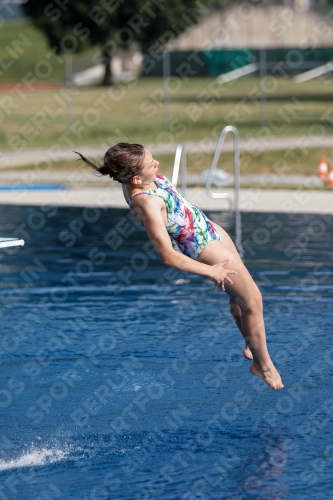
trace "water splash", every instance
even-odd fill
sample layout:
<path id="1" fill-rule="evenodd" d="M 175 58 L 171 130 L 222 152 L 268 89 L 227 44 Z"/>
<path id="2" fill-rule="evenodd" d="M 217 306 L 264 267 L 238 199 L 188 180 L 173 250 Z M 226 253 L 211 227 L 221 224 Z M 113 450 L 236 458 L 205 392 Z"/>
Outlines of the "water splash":
<path id="1" fill-rule="evenodd" d="M 68 451 L 55 448 L 48 448 L 36 449 L 34 448 L 30 450 L 25 452 L 19 456 L 10 460 L 0 460 L 0 471 L 23 467 L 40 466 L 47 465 L 53 463 L 58 462 L 64 459 L 67 455 Z"/>

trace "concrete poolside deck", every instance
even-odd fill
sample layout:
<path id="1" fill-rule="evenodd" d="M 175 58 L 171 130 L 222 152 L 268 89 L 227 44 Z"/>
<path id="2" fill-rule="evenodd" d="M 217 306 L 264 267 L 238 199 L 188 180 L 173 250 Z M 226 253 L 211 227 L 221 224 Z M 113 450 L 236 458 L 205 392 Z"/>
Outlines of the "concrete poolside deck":
<path id="1" fill-rule="evenodd" d="M 35 206 L 51 205 L 85 207 L 104 207 L 127 208 L 120 184 L 110 180 L 109 176 L 103 177 L 92 175 L 89 169 L 68 170 L 64 169 L 39 172 L 29 169 L 12 169 L 0 170 L 0 204 Z M 241 211 L 296 213 L 333 213 L 333 190 L 323 190 L 324 182 L 315 175 L 308 176 L 300 175 L 245 174 L 241 176 L 240 203 Z M 204 187 L 200 185 L 200 174 L 188 172 L 187 176 L 188 186 L 185 195 L 202 210 L 226 210 L 228 205 L 226 200 L 212 199 L 207 196 Z M 212 190 L 234 195 L 233 187 L 219 187 Z M 64 189 L 46 189 L 49 184 L 62 185 Z M 163 172 L 167 177 L 171 179 L 171 172 Z"/>
<path id="2" fill-rule="evenodd" d="M 123 196 L 121 187 L 89 187 L 85 186 L 81 188 L 50 189 L 28 190 L 0 190 L 0 205 L 48 206 L 52 205 L 74 207 L 105 207 L 128 208 Z M 301 188 L 295 189 L 262 189 L 250 188 L 240 190 L 240 210 L 246 212 L 269 212 L 333 214 L 333 192 Z M 206 194 L 204 188 L 190 187 L 186 191 L 186 197 L 203 210 L 209 210 L 216 211 L 228 209 L 226 200 L 208 198 Z M 223 192 L 227 193 L 233 196 L 234 190 L 229 188 L 223 188 Z"/>
<path id="3" fill-rule="evenodd" d="M 108 178 L 92 176 L 89 169 L 49 169 L 42 163 L 46 160 L 54 161 L 77 158 L 71 149 L 52 151 L 45 149 L 20 152 L 4 151 L 0 153 L 0 204 L 35 206 L 50 205 L 86 207 L 104 207 L 127 208 L 120 185 Z M 241 211 L 296 213 L 333 213 L 333 190 L 322 190 L 324 182 L 315 176 L 316 166 L 312 176 L 301 175 L 241 174 L 240 207 Z M 201 185 L 200 173 L 187 172 L 188 187 L 185 195 L 202 210 L 224 210 L 228 208 L 226 200 L 212 199 L 207 196 L 204 187 L 196 187 Z M 302 146 L 305 137 L 298 137 L 273 137 L 254 140 L 240 139 L 241 151 L 257 151 L 291 149 Z M 202 151 L 211 152 L 215 150 L 216 140 L 199 142 L 189 141 L 185 143 L 187 152 Z M 333 147 L 333 135 L 306 138 L 306 147 Z M 151 144 L 147 146 L 152 152 L 162 154 L 174 154 L 176 144 Z M 105 151 L 100 147 L 80 147 L 81 152 L 89 157 L 100 157 Z M 62 184 L 65 189 L 31 189 L 35 184 Z M 233 151 L 233 141 L 227 140 L 224 146 L 224 151 Z M 230 188 L 216 188 L 217 191 L 234 195 L 234 189 Z M 25 169 L 24 165 L 32 165 L 41 163 L 42 167 Z M 167 177 L 171 178 L 171 172 L 163 172 Z"/>

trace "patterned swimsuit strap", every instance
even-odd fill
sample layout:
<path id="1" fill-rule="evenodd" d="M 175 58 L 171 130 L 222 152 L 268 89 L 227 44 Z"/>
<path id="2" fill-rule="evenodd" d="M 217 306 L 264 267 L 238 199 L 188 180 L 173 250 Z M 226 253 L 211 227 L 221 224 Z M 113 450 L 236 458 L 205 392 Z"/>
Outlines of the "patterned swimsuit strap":
<path id="1" fill-rule="evenodd" d="M 132 195 L 130 197 L 127 201 L 128 204 L 130 204 L 131 200 L 135 197 L 139 195 L 146 194 L 155 194 L 155 193 L 151 191 L 155 191 L 153 190 L 149 191 L 144 191 L 135 193 Z"/>
<path id="2" fill-rule="evenodd" d="M 130 204 L 131 200 L 135 197 L 139 195 L 146 194 L 155 194 L 155 191 L 156 191 L 161 188 L 160 184 L 157 184 L 155 179 L 155 184 L 157 185 L 157 189 L 155 190 L 149 190 L 144 191 L 132 194 L 128 200 L 127 201 L 128 204 Z M 163 177 L 159 175 L 158 177 L 160 178 Z"/>

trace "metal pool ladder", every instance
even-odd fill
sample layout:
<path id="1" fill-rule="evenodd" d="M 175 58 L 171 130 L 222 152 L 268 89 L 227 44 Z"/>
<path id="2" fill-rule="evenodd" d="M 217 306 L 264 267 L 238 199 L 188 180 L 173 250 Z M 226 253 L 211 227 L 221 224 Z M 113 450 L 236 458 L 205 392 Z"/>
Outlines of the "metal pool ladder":
<path id="1" fill-rule="evenodd" d="M 216 147 L 213 159 L 206 182 L 206 194 L 210 197 L 216 199 L 225 199 L 228 201 L 230 211 L 234 207 L 234 211 L 239 211 L 239 200 L 240 178 L 240 160 L 239 137 L 238 131 L 236 127 L 230 125 L 223 128 L 220 134 Z M 211 188 L 213 181 L 215 172 L 223 146 L 225 138 L 228 132 L 232 132 L 234 137 L 234 199 L 229 194 L 218 192 L 220 193 L 213 192 Z"/>
<path id="2" fill-rule="evenodd" d="M 237 128 L 230 125 L 223 128 L 220 134 L 216 147 L 213 159 L 206 182 L 206 192 L 209 197 L 216 199 L 226 199 L 229 204 L 229 209 L 232 210 L 234 205 L 234 211 L 239 211 L 240 169 L 240 161 L 239 134 Z M 213 182 L 215 172 L 224 143 L 225 137 L 228 132 L 232 132 L 234 136 L 234 199 L 228 193 L 217 193 L 212 191 L 211 186 Z M 181 170 L 181 188 L 183 195 L 185 192 L 187 183 L 186 174 L 186 153 L 184 144 L 179 143 L 176 148 L 175 157 L 171 181 L 173 185 L 177 185 L 179 170 Z"/>
<path id="3" fill-rule="evenodd" d="M 226 199 L 229 204 L 229 213 L 234 208 L 235 216 L 235 245 L 242 259 L 244 255 L 244 250 L 242 246 L 242 239 L 241 216 L 239 205 L 240 175 L 240 158 L 239 137 L 239 133 L 236 127 L 230 125 L 223 128 L 220 134 L 216 147 L 213 159 L 206 182 L 206 194 L 210 197 L 216 199 Z M 234 195 L 233 199 L 228 193 L 217 192 L 213 192 L 211 188 L 213 181 L 215 172 L 223 146 L 225 137 L 229 131 L 234 135 Z"/>

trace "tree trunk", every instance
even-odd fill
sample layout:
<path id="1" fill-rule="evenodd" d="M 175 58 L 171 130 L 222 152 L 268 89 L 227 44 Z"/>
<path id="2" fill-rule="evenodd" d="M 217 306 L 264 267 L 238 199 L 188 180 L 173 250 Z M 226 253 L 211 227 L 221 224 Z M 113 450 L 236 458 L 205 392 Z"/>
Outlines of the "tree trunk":
<path id="1" fill-rule="evenodd" d="M 102 86 L 109 86 L 113 84 L 112 72 L 111 67 L 111 61 L 112 57 L 110 49 L 106 46 L 105 45 L 102 49 L 102 57 L 103 63 L 105 67 L 105 71 L 103 79 L 101 83 Z"/>

